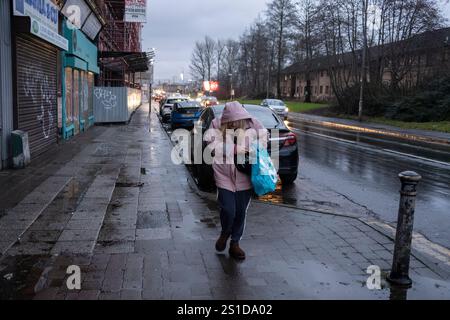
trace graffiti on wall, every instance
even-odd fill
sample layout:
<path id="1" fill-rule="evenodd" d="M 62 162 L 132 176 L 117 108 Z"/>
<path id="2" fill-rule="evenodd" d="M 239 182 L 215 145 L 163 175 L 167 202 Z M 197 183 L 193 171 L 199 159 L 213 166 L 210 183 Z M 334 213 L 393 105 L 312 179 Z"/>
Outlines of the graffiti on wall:
<path id="1" fill-rule="evenodd" d="M 34 105 L 40 106 L 40 113 L 36 116 L 36 120 L 39 121 L 45 140 L 49 138 L 52 130 L 54 129 L 53 124 L 54 120 L 53 111 L 56 99 L 55 93 L 56 83 L 51 79 L 43 72 L 41 67 L 36 65 L 25 68 L 25 80 L 23 84 L 23 89 L 26 97 L 30 97 Z"/>
<path id="2" fill-rule="evenodd" d="M 95 96 L 97 100 L 99 100 L 106 110 L 109 110 L 116 107 L 117 103 L 117 96 L 110 90 L 104 88 L 98 87 L 100 88 L 95 88 L 94 93 Z"/>

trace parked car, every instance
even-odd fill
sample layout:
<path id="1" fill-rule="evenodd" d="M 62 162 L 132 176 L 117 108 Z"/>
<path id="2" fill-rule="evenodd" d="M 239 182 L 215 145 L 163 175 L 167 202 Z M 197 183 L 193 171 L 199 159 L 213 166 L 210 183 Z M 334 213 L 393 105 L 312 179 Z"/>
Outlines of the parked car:
<path id="1" fill-rule="evenodd" d="M 281 118 L 277 116 L 275 112 L 269 108 L 263 108 L 257 105 L 244 105 L 245 109 L 254 117 L 260 121 L 269 132 L 269 143 L 268 150 L 271 155 L 270 144 L 271 141 L 279 141 L 279 166 L 278 173 L 283 185 L 287 185 L 291 184 L 296 180 L 298 173 L 299 155 L 297 139 L 296 135 L 286 126 Z M 217 117 L 221 116 L 225 105 L 217 105 L 203 110 L 191 133 L 191 145 L 194 146 L 194 134 L 201 132 L 202 136 L 206 130 L 210 128 L 211 122 Z M 202 162 L 202 164 L 193 164 L 193 173 L 198 182 L 199 186 L 203 188 L 210 188 L 214 186 L 214 178 L 212 166 Z M 279 129 L 279 137 L 272 140 L 272 130 Z M 202 143 L 202 154 L 207 144 L 204 140 Z M 194 148 L 192 148 L 192 158 L 194 155 Z"/>
<path id="2" fill-rule="evenodd" d="M 281 100 L 275 99 L 266 99 L 262 101 L 261 106 L 270 108 L 271 109 L 278 115 L 284 119 L 285 121 L 287 118 L 289 110 L 285 103 Z"/>
<path id="3" fill-rule="evenodd" d="M 162 100 L 165 100 L 166 96 L 166 93 L 164 92 L 158 92 L 153 95 L 155 96 L 154 99 L 155 101 L 161 103 Z"/>
<path id="4" fill-rule="evenodd" d="M 163 122 L 165 123 L 169 122 L 171 115 L 172 109 L 174 104 L 178 102 L 188 101 L 189 99 L 188 98 L 179 96 L 180 97 L 178 97 L 171 96 L 161 102 L 160 107 L 160 115 L 162 119 Z"/>
<path id="5" fill-rule="evenodd" d="M 201 97 L 200 102 L 203 107 L 208 107 L 216 105 L 220 104 L 219 103 L 217 98 L 212 96 L 203 96 L 205 97 Z"/>
<path id="6" fill-rule="evenodd" d="M 199 103 L 195 101 L 184 101 L 182 102 L 178 102 L 174 103 L 171 114 L 171 128 L 174 129 L 182 127 L 183 128 L 189 128 L 193 127 L 194 122 L 198 120 L 203 109 Z"/>

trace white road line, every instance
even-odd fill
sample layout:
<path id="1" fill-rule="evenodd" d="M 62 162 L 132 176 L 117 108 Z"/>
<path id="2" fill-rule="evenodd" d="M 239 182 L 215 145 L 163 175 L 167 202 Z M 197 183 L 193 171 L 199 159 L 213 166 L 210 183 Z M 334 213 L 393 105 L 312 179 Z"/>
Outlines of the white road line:
<path id="1" fill-rule="evenodd" d="M 344 139 L 330 136 L 313 132 L 301 130 L 301 129 L 291 127 L 290 129 L 294 131 L 298 131 L 307 134 L 318 136 L 326 139 L 339 141 L 345 143 L 354 144 L 354 145 L 358 144 L 357 142 Z"/>
<path id="2" fill-rule="evenodd" d="M 357 142 L 343 139 L 329 136 L 322 134 L 311 132 L 305 131 L 295 128 L 291 128 L 291 130 L 302 132 L 306 134 L 309 134 L 321 137 L 321 138 L 338 141 L 344 143 L 355 145 L 361 148 L 379 152 L 382 151 L 394 154 L 405 157 L 412 158 L 437 164 L 445 166 L 450 166 L 449 162 L 440 161 L 411 154 L 400 152 L 394 150 L 382 148 L 372 147 L 363 146 Z"/>
<path id="3" fill-rule="evenodd" d="M 450 166 L 450 163 L 436 160 L 423 157 L 409 154 L 400 152 L 394 150 L 388 149 L 381 149 L 383 150 L 392 153 L 400 155 L 414 158 L 422 160 L 439 164 L 447 166 Z"/>

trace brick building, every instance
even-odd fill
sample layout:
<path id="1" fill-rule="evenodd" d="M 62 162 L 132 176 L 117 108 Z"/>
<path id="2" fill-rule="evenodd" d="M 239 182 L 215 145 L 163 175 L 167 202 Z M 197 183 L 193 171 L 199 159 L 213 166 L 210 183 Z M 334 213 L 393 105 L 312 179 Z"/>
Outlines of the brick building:
<path id="1" fill-rule="evenodd" d="M 433 75 L 446 72 L 450 64 L 450 27 L 426 32 L 403 41 L 380 46 L 375 46 L 368 49 L 368 63 L 367 82 L 373 81 L 377 78 L 385 85 L 395 85 L 400 88 L 410 88 Z M 302 61 L 293 64 L 283 70 L 281 82 L 281 94 L 283 98 L 304 100 L 307 93 L 307 82 L 309 74 L 311 102 L 328 102 L 334 100 L 336 87 L 349 86 L 359 82 L 361 62 L 361 50 L 333 56 L 323 56 L 314 58 L 308 62 Z"/>

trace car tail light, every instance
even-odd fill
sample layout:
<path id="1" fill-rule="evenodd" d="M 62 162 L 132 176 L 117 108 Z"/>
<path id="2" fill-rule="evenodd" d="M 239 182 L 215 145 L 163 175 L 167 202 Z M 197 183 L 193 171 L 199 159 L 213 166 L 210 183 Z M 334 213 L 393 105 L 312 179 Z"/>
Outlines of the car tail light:
<path id="1" fill-rule="evenodd" d="M 283 136 L 286 138 L 283 145 L 285 146 L 289 146 L 294 145 L 297 141 L 296 135 L 294 133 L 290 132 Z"/>

